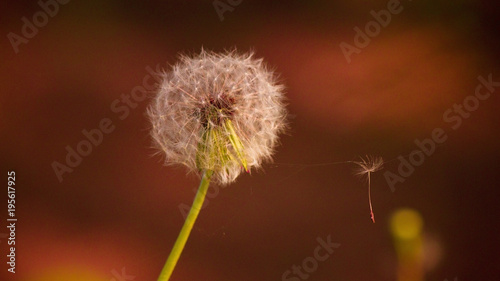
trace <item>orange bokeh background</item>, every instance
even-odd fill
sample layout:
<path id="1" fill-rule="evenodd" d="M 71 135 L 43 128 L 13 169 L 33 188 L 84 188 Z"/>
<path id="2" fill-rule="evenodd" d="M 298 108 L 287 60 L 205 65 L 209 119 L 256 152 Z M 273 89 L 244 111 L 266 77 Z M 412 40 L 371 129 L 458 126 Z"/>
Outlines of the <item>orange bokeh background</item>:
<path id="1" fill-rule="evenodd" d="M 203 210 L 171 280 L 281 280 L 283 272 L 310 256 L 317 244 L 316 238 L 329 236 L 341 246 L 310 276 L 309 280 L 396 280 L 398 260 L 388 225 L 391 213 L 405 206 L 419 211 L 424 221 L 424 233 L 429 242 L 425 280 L 499 280 L 500 272 L 498 161 L 500 87 L 454 131 L 443 119 L 443 113 L 474 93 L 480 75 L 500 82 L 498 6 L 495 1 L 400 1 L 404 9 L 348 63 L 339 45 L 342 41 L 353 45 L 354 27 L 362 28 L 373 19 L 369 11 L 384 9 L 389 1 L 243 1 L 220 20 L 211 1 L 70 1 L 15 53 L 6 35 L 12 32 L 21 35 L 22 17 L 31 18 L 40 8 L 36 1 L 3 3 L 2 26 L 0 113 L 2 172 L 14 170 L 17 176 L 17 272 L 14 276 L 6 271 L 7 240 L 0 239 L 2 268 L 0 280 L 112 280 L 123 269 L 137 280 L 156 280 L 183 223 L 178 204 L 191 204 L 198 179 L 175 167 L 163 167 L 150 145 L 145 109 L 153 92 L 122 120 L 111 109 L 111 103 L 142 83 L 147 66 L 168 68 L 180 53 L 194 53 L 202 47 L 217 51 L 236 47 L 242 51 L 253 50 L 280 74 L 280 80 L 286 85 L 290 125 L 289 133 L 283 136 L 273 164 L 266 164 L 263 170 L 242 175 L 235 184 L 214 190 L 217 194 Z M 392 193 L 384 177 L 384 171 L 398 172 L 398 155 L 406 156 L 417 148 L 413 141 L 430 138 L 434 128 L 443 128 L 449 138 Z M 55 160 L 64 164 L 67 146 L 75 147 L 84 137 L 81 131 L 95 129 L 103 118 L 110 118 L 116 128 L 59 183 L 51 165 Z M 372 175 L 372 196 L 377 224 L 372 223 L 369 216 L 366 182 L 352 175 L 353 164 L 313 165 L 350 161 L 367 154 L 380 155 L 386 160 L 385 169 Z M 6 197 L 0 213 L 6 216 Z"/>

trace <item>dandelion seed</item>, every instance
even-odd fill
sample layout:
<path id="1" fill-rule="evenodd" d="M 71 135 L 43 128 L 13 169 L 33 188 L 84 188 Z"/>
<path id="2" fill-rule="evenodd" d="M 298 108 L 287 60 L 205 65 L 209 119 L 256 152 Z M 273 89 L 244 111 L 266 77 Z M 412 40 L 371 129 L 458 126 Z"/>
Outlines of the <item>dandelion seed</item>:
<path id="1" fill-rule="evenodd" d="M 355 174 L 359 176 L 363 177 L 367 174 L 368 184 L 368 195 L 369 203 L 371 219 L 375 224 L 374 212 L 373 211 L 371 196 L 371 173 L 381 170 L 383 167 L 384 162 L 382 157 L 376 157 L 367 155 L 366 158 L 360 157 L 360 161 L 354 161 L 355 165 L 356 164 L 360 166 L 355 170 Z"/>

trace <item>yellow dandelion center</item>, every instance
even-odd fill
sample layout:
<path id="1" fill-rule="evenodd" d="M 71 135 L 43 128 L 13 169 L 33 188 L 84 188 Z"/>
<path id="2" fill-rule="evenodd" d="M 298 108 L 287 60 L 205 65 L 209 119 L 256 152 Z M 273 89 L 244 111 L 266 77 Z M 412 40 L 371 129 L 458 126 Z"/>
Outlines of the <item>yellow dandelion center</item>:
<path id="1" fill-rule="evenodd" d="M 210 98 L 208 103 L 202 107 L 199 112 L 200 123 L 202 124 L 202 140 L 198 145 L 197 165 L 199 169 L 222 170 L 227 168 L 227 164 L 233 161 L 237 161 L 244 169 L 248 171 L 247 162 L 242 142 L 236 133 L 230 118 L 234 113 L 232 106 L 234 103 L 234 99 L 225 95 L 221 95 L 216 99 Z"/>

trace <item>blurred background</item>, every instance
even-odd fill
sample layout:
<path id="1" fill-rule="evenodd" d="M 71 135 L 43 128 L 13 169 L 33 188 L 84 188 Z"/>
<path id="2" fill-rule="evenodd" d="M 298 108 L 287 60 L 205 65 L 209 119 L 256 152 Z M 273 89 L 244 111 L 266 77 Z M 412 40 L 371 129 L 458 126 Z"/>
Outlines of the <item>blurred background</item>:
<path id="1" fill-rule="evenodd" d="M 462 122 L 455 131 L 442 115 L 474 93 L 480 76 L 500 82 L 499 1 L 391 1 L 75 1 L 33 1 L 2 2 L 1 47 L 0 141 L 1 171 L 7 184 L 7 171 L 16 171 L 16 275 L 7 272 L 7 195 L 2 193 L 1 267 L 0 280 L 156 280 L 183 223 L 182 206 L 190 206 L 199 182 L 195 175 L 186 176 L 183 167 L 164 167 L 151 148 L 145 110 L 154 92 L 139 100 L 125 100 L 152 70 L 168 69 L 181 53 L 197 53 L 203 48 L 218 51 L 235 47 L 242 51 L 252 50 L 280 75 L 280 80 L 286 85 L 291 129 L 282 138 L 273 163 L 265 165 L 263 170 L 240 176 L 236 183 L 224 188 L 212 186 L 208 205 L 203 209 L 171 280 L 294 280 L 343 280 L 500 280 L 499 127 L 500 86 L 489 98 L 468 104 L 466 114 L 450 114 Z M 417 148 L 414 141 L 431 138 L 434 128 L 442 128 L 448 138 L 409 175 L 391 189 L 383 174 L 388 171 L 398 175 L 399 156 L 406 157 Z M 81 131 L 98 129 L 103 119 L 114 129 L 74 167 L 69 167 L 58 177 L 54 170 L 54 162 L 66 165 L 68 151 L 87 139 Z M 354 164 L 342 163 L 368 154 L 384 157 L 386 162 L 382 171 L 372 174 L 372 194 L 376 223 L 370 221 L 366 180 L 353 176 Z M 396 4 L 400 12 L 392 15 L 385 27 L 373 28 L 366 45 L 355 44 L 356 27 L 363 31 L 375 18 L 369 11 L 386 10 Z M 324 261 L 310 262 L 319 239 L 328 238 L 341 245 Z M 339 45 L 343 42 L 357 49 L 346 56 Z M 284 273 L 295 265 L 302 267 L 303 275 Z M 41 7 L 52 2 L 46 13 Z M 118 115 L 115 106 L 123 107 Z"/>

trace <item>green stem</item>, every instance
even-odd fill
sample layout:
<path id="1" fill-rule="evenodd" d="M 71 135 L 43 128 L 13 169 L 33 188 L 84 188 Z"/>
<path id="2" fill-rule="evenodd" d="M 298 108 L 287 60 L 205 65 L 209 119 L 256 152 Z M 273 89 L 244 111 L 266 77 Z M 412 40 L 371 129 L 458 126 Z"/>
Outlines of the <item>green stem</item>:
<path id="1" fill-rule="evenodd" d="M 206 170 L 204 173 L 200 183 L 200 185 L 193 203 L 188 215 L 181 230 L 169 256 L 159 276 L 158 281 L 165 281 L 169 280 L 186 243 L 194 224 L 199 213 L 203 205 L 213 171 L 211 170 Z"/>

